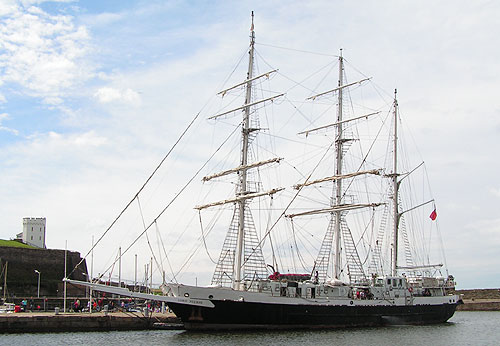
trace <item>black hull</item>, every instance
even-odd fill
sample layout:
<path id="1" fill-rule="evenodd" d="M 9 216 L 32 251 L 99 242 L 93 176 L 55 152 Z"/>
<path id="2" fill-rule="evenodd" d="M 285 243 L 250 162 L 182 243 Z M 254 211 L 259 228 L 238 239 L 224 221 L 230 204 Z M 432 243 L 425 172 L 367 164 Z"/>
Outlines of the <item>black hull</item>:
<path id="1" fill-rule="evenodd" d="M 257 329 L 294 329 L 298 328 L 317 329 L 356 327 L 365 327 L 389 325 L 420 324 L 432 324 L 446 322 L 454 314 L 457 304 L 426 305 L 398 306 L 332 306 L 273 304 L 230 301 L 212 301 L 216 308 L 209 308 L 169 302 L 169 306 L 182 321 L 186 329 L 191 330 Z"/>

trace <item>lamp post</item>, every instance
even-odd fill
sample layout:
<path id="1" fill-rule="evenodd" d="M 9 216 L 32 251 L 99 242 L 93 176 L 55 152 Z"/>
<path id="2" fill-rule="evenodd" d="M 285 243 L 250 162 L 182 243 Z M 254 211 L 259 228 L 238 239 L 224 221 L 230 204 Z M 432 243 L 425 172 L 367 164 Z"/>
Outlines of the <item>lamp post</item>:
<path id="1" fill-rule="evenodd" d="M 40 289 L 40 278 L 41 274 L 38 270 L 34 270 L 35 273 L 38 274 L 38 285 L 37 296 L 39 299 Z"/>

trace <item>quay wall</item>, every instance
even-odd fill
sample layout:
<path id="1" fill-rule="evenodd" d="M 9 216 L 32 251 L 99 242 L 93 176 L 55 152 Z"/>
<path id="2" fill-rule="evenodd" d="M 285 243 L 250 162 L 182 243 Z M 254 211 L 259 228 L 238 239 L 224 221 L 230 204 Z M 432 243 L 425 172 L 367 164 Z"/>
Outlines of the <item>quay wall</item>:
<path id="1" fill-rule="evenodd" d="M 500 301 L 484 300 L 479 299 L 477 300 L 464 300 L 464 304 L 457 307 L 458 312 L 459 311 L 500 311 Z"/>
<path id="2" fill-rule="evenodd" d="M 464 304 L 457 307 L 457 311 L 500 311 L 500 289 L 468 289 L 466 290 L 456 290 L 455 293 L 463 296 Z"/>
<path id="3" fill-rule="evenodd" d="M 455 290 L 455 293 L 463 295 L 463 299 L 468 300 L 485 299 L 500 300 L 500 289 L 464 289 L 462 290 Z"/>
<path id="4" fill-rule="evenodd" d="M 142 314 L 118 313 L 111 313 L 107 314 L 103 313 L 77 313 L 57 314 L 53 313 L 28 313 L 4 314 L 0 315 L 0 333 L 25 333 L 48 332 L 65 332 L 88 331 L 134 330 L 142 330 L 155 328 L 155 324 L 162 323 L 170 327 L 170 329 L 181 329 L 182 327 L 179 320 L 173 314 L 161 314 L 159 313 L 146 317 Z"/>

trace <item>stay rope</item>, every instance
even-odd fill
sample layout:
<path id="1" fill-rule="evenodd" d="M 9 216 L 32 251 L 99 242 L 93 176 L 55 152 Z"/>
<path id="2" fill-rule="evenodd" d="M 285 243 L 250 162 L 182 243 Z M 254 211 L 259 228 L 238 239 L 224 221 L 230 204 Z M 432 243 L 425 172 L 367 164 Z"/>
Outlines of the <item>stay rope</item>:
<path id="1" fill-rule="evenodd" d="M 181 140 L 192 126 L 198 118 L 201 112 L 201 111 L 197 113 L 177 140 L 160 162 L 138 191 L 128 203 L 105 231 L 93 245 L 87 253 L 73 269 L 66 278 L 70 276 L 85 260 L 98 244 L 121 217 L 124 213 L 139 195 L 153 177 L 173 151 Z"/>

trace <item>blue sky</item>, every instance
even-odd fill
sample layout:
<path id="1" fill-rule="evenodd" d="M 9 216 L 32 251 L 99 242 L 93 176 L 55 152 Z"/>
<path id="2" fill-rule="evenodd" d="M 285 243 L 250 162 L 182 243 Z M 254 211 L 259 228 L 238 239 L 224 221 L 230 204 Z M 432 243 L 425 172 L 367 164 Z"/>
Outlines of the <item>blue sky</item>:
<path id="1" fill-rule="evenodd" d="M 500 238 L 498 163 L 500 101 L 496 93 L 500 76 L 497 42 L 500 30 L 497 24 L 500 7 L 495 1 L 446 1 L 442 2 L 370 1 L 353 2 L 345 1 L 86 1 L 0 0 L 0 220 L 0 238 L 9 239 L 21 230 L 22 218 L 28 216 L 46 216 L 48 225 L 47 245 L 52 248 L 63 248 L 66 239 L 70 248 L 85 253 L 89 250 L 92 235 L 98 238 L 156 165 L 193 115 L 200 111 L 224 80 L 247 46 L 250 10 L 256 13 L 257 42 L 307 51 L 336 55 L 341 47 L 352 64 L 371 76 L 385 90 L 399 89 L 400 104 L 410 118 L 409 125 L 429 168 L 450 270 L 456 276 L 460 288 L 500 287 L 500 260 L 497 255 Z M 292 54 L 279 62 L 286 71 L 293 63 L 324 64 L 328 59 L 317 61 Z M 183 168 L 182 158 L 192 154 L 183 146 L 175 164 Z M 275 53 L 266 46 L 257 47 L 263 55 L 269 52 L 271 61 Z M 111 255 L 100 256 L 101 263 L 108 263 Z M 165 172 L 164 182 L 174 178 Z"/>

